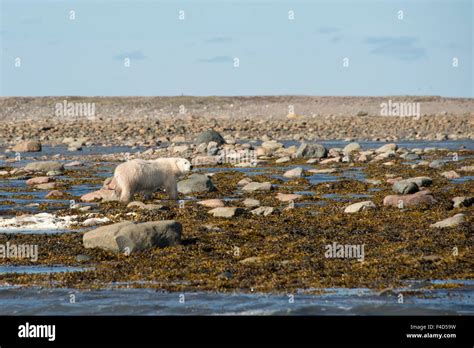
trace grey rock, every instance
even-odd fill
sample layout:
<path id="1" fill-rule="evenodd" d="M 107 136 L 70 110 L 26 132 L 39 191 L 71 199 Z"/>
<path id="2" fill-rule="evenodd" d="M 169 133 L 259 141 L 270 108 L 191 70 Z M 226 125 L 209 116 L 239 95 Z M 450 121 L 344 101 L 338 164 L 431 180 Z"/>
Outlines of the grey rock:
<path id="1" fill-rule="evenodd" d="M 323 145 L 315 143 L 314 144 L 302 143 L 295 154 L 296 158 L 322 158 L 326 157 L 328 152 L 327 150 Z"/>
<path id="2" fill-rule="evenodd" d="M 256 215 L 260 215 L 267 216 L 273 213 L 274 209 L 273 207 L 263 206 L 261 206 L 251 211 L 252 214 Z"/>
<path id="3" fill-rule="evenodd" d="M 225 143 L 225 140 L 219 133 L 212 129 L 208 129 L 197 136 L 195 140 L 195 144 L 199 145 L 200 144 L 205 143 L 207 144 L 212 141 L 216 142 L 219 146 Z"/>
<path id="4" fill-rule="evenodd" d="M 411 194 L 419 191 L 419 188 L 417 184 L 413 182 L 406 180 L 401 180 L 393 184 L 392 188 L 394 192 L 402 194 Z"/>
<path id="5" fill-rule="evenodd" d="M 250 182 L 250 183 L 246 185 L 241 189 L 244 191 L 264 191 L 271 190 L 272 186 L 273 185 L 269 182 L 260 183 L 258 182 Z"/>
<path id="6" fill-rule="evenodd" d="M 44 173 L 55 171 L 53 172 L 58 172 L 63 173 L 64 171 L 64 167 L 61 163 L 54 161 L 39 161 L 35 162 L 32 162 L 27 164 L 24 169 L 28 171 L 39 172 L 46 172 Z"/>
<path id="7" fill-rule="evenodd" d="M 141 223 L 137 223 L 129 221 L 114 224 L 101 227 L 85 233 L 83 236 L 83 243 L 85 248 L 99 248 L 108 251 L 130 253 L 154 247 L 162 247 L 179 244 L 181 239 L 182 226 L 179 222 L 172 220 L 165 220 L 163 221 L 156 221 Z"/>
<path id="8" fill-rule="evenodd" d="M 422 158 L 417 154 L 415 153 L 408 153 L 401 156 L 401 157 L 405 159 L 406 160 L 410 160 L 408 161 L 414 160 L 418 160 Z"/>
<path id="9" fill-rule="evenodd" d="M 434 169 L 441 168 L 444 164 L 444 162 L 440 160 L 436 160 L 432 161 L 429 165 L 430 168 L 436 168 Z"/>
<path id="10" fill-rule="evenodd" d="M 92 259 L 91 256 L 83 254 L 78 254 L 76 257 L 76 261 L 81 262 L 86 262 L 91 260 Z"/>
<path id="11" fill-rule="evenodd" d="M 178 188 L 178 192 L 185 194 L 194 193 L 207 192 L 211 192 L 216 190 L 211 180 L 208 176 L 200 174 L 192 174 L 186 179 L 178 182 L 177 186 Z"/>

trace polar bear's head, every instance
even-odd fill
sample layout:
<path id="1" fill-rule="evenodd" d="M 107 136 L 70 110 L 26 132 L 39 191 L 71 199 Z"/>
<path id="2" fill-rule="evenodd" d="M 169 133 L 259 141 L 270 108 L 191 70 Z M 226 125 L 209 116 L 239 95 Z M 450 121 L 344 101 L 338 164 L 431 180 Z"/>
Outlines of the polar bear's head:
<path id="1" fill-rule="evenodd" d="M 185 174 L 189 172 L 192 168 L 191 162 L 184 158 L 177 158 L 176 161 L 177 168 L 178 168 L 181 173 L 181 174 Z"/>

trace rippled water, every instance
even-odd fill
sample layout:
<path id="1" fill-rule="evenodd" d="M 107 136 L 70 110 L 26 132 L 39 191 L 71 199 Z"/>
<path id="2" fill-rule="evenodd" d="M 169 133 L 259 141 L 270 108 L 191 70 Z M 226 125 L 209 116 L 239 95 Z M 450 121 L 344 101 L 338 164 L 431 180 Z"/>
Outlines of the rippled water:
<path id="1" fill-rule="evenodd" d="M 416 289 L 417 282 L 413 282 L 414 287 L 397 289 L 390 293 L 380 295 L 368 289 L 324 289 L 326 293 L 319 295 L 312 295 L 301 293 L 293 294 L 293 303 L 289 295 L 283 294 L 279 295 L 234 293 L 227 294 L 211 292 L 173 293 L 144 289 L 120 288 L 100 290 L 54 289 L 10 287 L 0 287 L 0 314 L 5 315 L 474 315 L 474 281 L 466 281 L 463 288 L 435 291 Z M 399 303 L 398 293 L 403 294 L 403 303 Z M 71 294 L 75 294 L 75 303 L 70 303 Z M 410 290 L 410 295 L 404 292 Z"/>

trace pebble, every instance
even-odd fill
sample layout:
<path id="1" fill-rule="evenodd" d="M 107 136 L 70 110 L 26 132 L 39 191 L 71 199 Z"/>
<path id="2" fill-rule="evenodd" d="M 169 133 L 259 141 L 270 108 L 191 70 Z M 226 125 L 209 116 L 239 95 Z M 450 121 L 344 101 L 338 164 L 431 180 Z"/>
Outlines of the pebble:
<path id="1" fill-rule="evenodd" d="M 364 202 L 360 202 L 352 204 L 346 207 L 344 211 L 346 213 L 353 213 L 365 210 L 371 209 L 375 209 L 376 207 L 376 205 L 371 201 L 362 201 Z"/>
<path id="2" fill-rule="evenodd" d="M 261 183 L 257 182 L 250 182 L 242 188 L 243 191 L 247 191 L 251 192 L 256 191 L 267 191 L 272 189 L 272 184 L 269 182 L 265 182 Z"/>
<path id="3" fill-rule="evenodd" d="M 238 207 L 217 207 L 207 212 L 210 214 L 214 216 L 214 217 L 218 217 L 229 218 L 242 214 L 244 210 L 242 208 Z"/>
<path id="4" fill-rule="evenodd" d="M 209 199 L 207 200 L 199 201 L 196 203 L 206 207 L 211 208 L 224 207 L 224 203 L 222 200 L 218 199 Z"/>
<path id="5" fill-rule="evenodd" d="M 297 194 L 293 194 L 277 193 L 276 198 L 277 199 L 282 202 L 289 202 L 297 200 L 303 197 L 302 195 Z"/>
<path id="6" fill-rule="evenodd" d="M 245 207 L 250 208 L 254 208 L 260 206 L 260 204 L 261 204 L 259 200 L 250 198 L 247 198 L 242 202 Z"/>
<path id="7" fill-rule="evenodd" d="M 287 178 L 301 178 L 303 175 L 303 168 L 299 167 L 288 170 L 282 175 Z"/>
<path id="8" fill-rule="evenodd" d="M 286 157 L 288 156 L 284 157 L 283 157 L 276 160 L 275 163 L 285 163 L 290 161 L 291 160 L 290 157 Z"/>
<path id="9" fill-rule="evenodd" d="M 459 213 L 449 218 L 442 220 L 431 225 L 429 226 L 432 228 L 444 228 L 455 227 L 465 222 L 465 215 L 461 213 Z"/>
<path id="10" fill-rule="evenodd" d="M 450 171 L 446 171 L 441 173 L 440 175 L 446 178 L 451 180 L 452 179 L 456 179 L 461 177 L 456 171 L 452 170 Z"/>
<path id="11" fill-rule="evenodd" d="M 251 211 L 252 214 L 255 215 L 260 215 L 267 216 L 273 213 L 275 208 L 266 206 L 261 206 Z"/>
<path id="12" fill-rule="evenodd" d="M 469 207 L 474 204 L 474 197 L 469 197 L 462 196 L 458 197 L 455 197 L 452 199 L 454 208 Z"/>

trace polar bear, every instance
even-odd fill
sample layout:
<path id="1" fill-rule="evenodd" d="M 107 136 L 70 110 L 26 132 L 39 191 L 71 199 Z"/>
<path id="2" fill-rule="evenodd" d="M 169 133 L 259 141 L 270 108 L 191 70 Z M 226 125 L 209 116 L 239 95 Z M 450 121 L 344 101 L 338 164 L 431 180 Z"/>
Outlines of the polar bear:
<path id="1" fill-rule="evenodd" d="M 177 183 L 178 177 L 182 176 L 192 169 L 191 163 L 187 159 L 181 158 L 159 158 L 152 160 L 146 160 L 136 159 L 128 161 L 117 166 L 114 173 L 115 185 L 115 191 L 121 202 L 129 202 L 133 197 L 135 193 L 142 193 L 146 196 L 150 196 L 159 189 L 164 188 L 170 199 L 176 200 L 178 198 Z"/>

